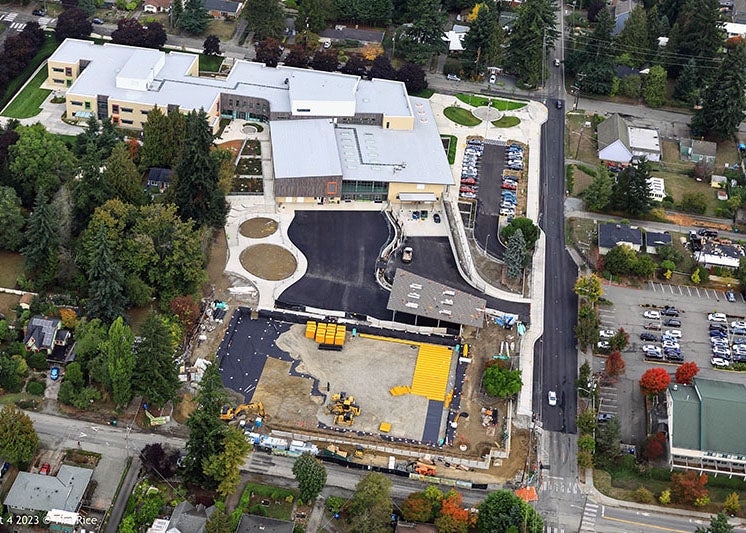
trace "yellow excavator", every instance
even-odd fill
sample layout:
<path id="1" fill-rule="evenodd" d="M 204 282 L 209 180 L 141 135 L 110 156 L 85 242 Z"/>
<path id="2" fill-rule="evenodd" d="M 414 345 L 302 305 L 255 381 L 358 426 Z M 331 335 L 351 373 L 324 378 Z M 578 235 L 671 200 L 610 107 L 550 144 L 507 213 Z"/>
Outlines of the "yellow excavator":
<path id="1" fill-rule="evenodd" d="M 349 396 L 344 392 L 339 393 L 331 396 L 331 403 L 326 408 L 327 414 L 337 415 L 341 415 L 350 413 L 354 416 L 359 416 L 361 411 L 359 406 L 355 403 L 355 399 L 353 396 Z"/>
<path id="2" fill-rule="evenodd" d="M 352 426 L 354 422 L 354 417 L 351 412 L 347 412 L 347 413 L 336 415 L 334 419 L 334 424 L 341 426 Z"/>
<path id="3" fill-rule="evenodd" d="M 226 405 L 222 407 L 220 417 L 221 420 L 231 421 L 245 413 L 253 412 L 257 414 L 259 417 L 266 418 L 267 414 L 263 406 L 262 402 L 253 402 L 255 403 L 243 404 L 233 407 Z"/>

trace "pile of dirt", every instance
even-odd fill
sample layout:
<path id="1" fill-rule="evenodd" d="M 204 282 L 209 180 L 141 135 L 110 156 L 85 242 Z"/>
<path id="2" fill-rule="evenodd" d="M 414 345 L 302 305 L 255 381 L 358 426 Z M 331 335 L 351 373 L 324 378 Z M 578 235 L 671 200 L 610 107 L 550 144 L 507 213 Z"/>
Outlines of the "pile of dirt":
<path id="1" fill-rule="evenodd" d="M 193 400 L 192 394 L 185 393 L 180 396 L 180 400 L 174 409 L 173 416 L 173 420 L 181 424 L 183 424 L 196 407 L 196 404 Z"/>

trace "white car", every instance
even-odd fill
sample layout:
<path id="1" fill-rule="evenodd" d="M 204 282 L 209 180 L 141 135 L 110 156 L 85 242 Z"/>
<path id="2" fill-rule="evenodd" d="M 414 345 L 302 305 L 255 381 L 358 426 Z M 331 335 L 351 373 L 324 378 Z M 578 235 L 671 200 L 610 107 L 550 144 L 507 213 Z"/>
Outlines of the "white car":
<path id="1" fill-rule="evenodd" d="M 610 349 L 611 347 L 610 343 L 607 341 L 599 341 L 597 345 L 599 349 Z"/>
<path id="2" fill-rule="evenodd" d="M 720 347 L 717 346 L 712 348 L 712 351 L 713 355 L 718 356 L 722 356 L 729 357 L 731 354 L 730 348 Z"/>
<path id="3" fill-rule="evenodd" d="M 711 365 L 717 367 L 726 368 L 730 367 L 731 363 L 726 359 L 725 359 L 718 357 L 713 356 L 711 359 Z"/>
<path id="4" fill-rule="evenodd" d="M 746 328 L 746 321 L 734 321 L 732 322 L 731 323 L 731 328 Z"/>
<path id="5" fill-rule="evenodd" d="M 614 330 L 601 330 L 598 335 L 602 338 L 613 338 L 616 333 Z"/>
<path id="6" fill-rule="evenodd" d="M 454 74 L 448 74 L 447 77 L 448 80 L 455 81 L 461 81 L 461 78 Z"/>
<path id="7" fill-rule="evenodd" d="M 680 345 L 679 344 L 675 342 L 674 342 L 667 341 L 663 342 L 663 348 L 666 349 L 680 349 Z"/>
<path id="8" fill-rule="evenodd" d="M 683 336 L 681 330 L 673 329 L 671 330 L 667 330 L 665 331 L 665 335 L 679 339 Z"/>
<path id="9" fill-rule="evenodd" d="M 659 311 L 646 311 L 642 314 L 644 318 L 653 319 L 659 319 L 661 315 Z"/>
<path id="10" fill-rule="evenodd" d="M 643 345 L 642 347 L 642 351 L 647 352 L 660 352 L 661 348 L 659 346 L 653 345 Z"/>
<path id="11" fill-rule="evenodd" d="M 731 349 L 734 354 L 742 355 L 746 354 L 746 346 L 742 345 L 736 345 L 731 348 Z"/>
<path id="12" fill-rule="evenodd" d="M 711 344 L 714 346 L 726 346 L 726 348 L 729 344 L 728 340 L 723 338 L 711 338 Z"/>
<path id="13" fill-rule="evenodd" d="M 555 391 L 549 391 L 548 394 L 548 401 L 550 406 L 556 406 L 557 404 L 557 396 Z"/>
<path id="14" fill-rule="evenodd" d="M 711 313 L 709 314 L 708 315 L 708 321 L 713 322 L 727 322 L 727 316 L 723 313 Z"/>

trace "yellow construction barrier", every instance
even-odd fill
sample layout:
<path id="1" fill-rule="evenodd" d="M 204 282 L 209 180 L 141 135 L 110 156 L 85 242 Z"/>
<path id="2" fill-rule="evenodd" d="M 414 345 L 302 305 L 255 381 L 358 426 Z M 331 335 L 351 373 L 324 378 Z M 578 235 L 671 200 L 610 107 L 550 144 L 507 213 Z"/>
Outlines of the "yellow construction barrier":
<path id="1" fill-rule="evenodd" d="M 324 343 L 325 341 L 326 332 L 327 324 L 325 323 L 319 323 L 316 330 L 315 341 L 318 343 Z"/>
<path id="2" fill-rule="evenodd" d="M 449 408 L 453 398 L 454 393 L 454 389 L 451 389 L 446 396 L 445 401 L 445 408 L 447 409 Z"/>
<path id="3" fill-rule="evenodd" d="M 387 422 L 382 422 L 379 426 L 379 431 L 383 433 L 389 433 L 391 429 L 391 424 Z"/>
<path id="4" fill-rule="evenodd" d="M 342 325 L 337 325 L 335 338 L 334 343 L 336 345 L 340 345 L 340 346 L 344 345 L 346 336 L 346 326 Z"/>
<path id="5" fill-rule="evenodd" d="M 389 389 L 390 394 L 393 396 L 399 396 L 409 394 L 411 393 L 411 390 L 409 386 L 397 386 Z"/>
<path id="6" fill-rule="evenodd" d="M 318 324 L 314 321 L 308 321 L 306 325 L 306 330 L 305 334 L 306 338 L 314 339 L 315 337 L 317 325 Z"/>

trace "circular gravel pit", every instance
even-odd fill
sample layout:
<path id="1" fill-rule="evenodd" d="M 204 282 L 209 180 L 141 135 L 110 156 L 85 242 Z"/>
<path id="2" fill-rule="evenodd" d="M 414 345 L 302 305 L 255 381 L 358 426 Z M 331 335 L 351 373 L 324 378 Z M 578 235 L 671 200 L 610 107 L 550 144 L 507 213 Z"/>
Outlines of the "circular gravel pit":
<path id="1" fill-rule="evenodd" d="M 265 280 L 274 281 L 279 281 L 290 277 L 295 271 L 297 266 L 297 262 L 291 252 L 280 246 L 272 244 L 259 244 L 249 247 L 243 250 L 240 255 L 240 261 L 243 267 L 251 274 Z"/>
<path id="2" fill-rule="evenodd" d="M 269 236 L 275 233 L 278 227 L 278 223 L 272 219 L 264 217 L 256 217 L 243 222 L 240 226 L 239 230 L 242 236 L 257 239 Z"/>

